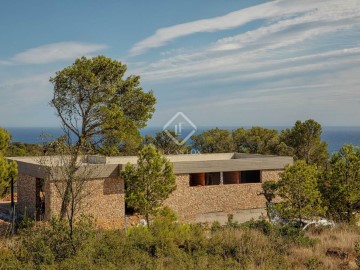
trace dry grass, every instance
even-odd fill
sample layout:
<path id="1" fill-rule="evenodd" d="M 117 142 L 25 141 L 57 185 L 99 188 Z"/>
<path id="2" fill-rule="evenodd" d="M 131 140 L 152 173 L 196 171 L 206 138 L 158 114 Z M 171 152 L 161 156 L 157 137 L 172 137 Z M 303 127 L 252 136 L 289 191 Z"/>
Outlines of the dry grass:
<path id="1" fill-rule="evenodd" d="M 8 233 L 10 225 L 11 224 L 2 220 L 0 220 L 0 237 L 2 237 L 6 235 L 6 233 Z"/>
<path id="2" fill-rule="evenodd" d="M 358 269 L 355 262 L 355 255 L 354 246 L 355 242 L 360 241 L 360 235 L 358 229 L 343 225 L 342 225 L 332 229 L 325 229 L 320 232 L 308 232 L 307 235 L 312 238 L 318 240 L 318 244 L 313 248 L 299 247 L 295 247 L 291 248 L 287 259 L 294 269 L 324 269 L 328 270 L 351 269 Z M 349 255 L 348 259 L 342 259 L 337 257 L 327 256 L 326 253 L 329 248 L 333 249 L 335 248 L 341 251 L 345 252 Z"/>

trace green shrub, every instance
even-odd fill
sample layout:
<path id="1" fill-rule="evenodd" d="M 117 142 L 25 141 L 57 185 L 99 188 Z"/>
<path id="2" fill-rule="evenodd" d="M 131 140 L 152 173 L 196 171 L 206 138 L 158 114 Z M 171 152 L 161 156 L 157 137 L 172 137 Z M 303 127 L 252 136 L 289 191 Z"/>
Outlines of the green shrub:
<path id="1" fill-rule="evenodd" d="M 313 257 L 308 258 L 306 262 L 305 263 L 306 268 L 309 270 L 314 270 L 319 269 L 319 268 L 322 264 L 322 263 L 317 257 L 311 256 Z"/>
<path id="2" fill-rule="evenodd" d="M 360 270 L 360 242 L 356 242 L 355 245 L 355 260 L 356 264 Z"/>
<path id="3" fill-rule="evenodd" d="M 253 220 L 253 219 L 247 222 L 242 224 L 242 226 L 248 228 L 255 229 L 261 232 L 266 235 L 268 235 L 272 232 L 273 228 L 273 224 L 272 226 L 270 223 L 263 219 L 257 220 Z"/>
<path id="4" fill-rule="evenodd" d="M 306 236 L 305 235 L 304 231 L 300 228 L 293 227 L 289 225 L 285 225 L 281 226 L 274 226 L 277 231 L 278 236 L 282 237 L 288 244 L 295 244 L 303 246 L 312 247 L 317 243 L 317 241 Z"/>
<path id="5" fill-rule="evenodd" d="M 236 221 L 234 221 L 234 215 L 232 214 L 228 214 L 228 219 L 225 225 L 226 227 L 235 228 L 239 228 L 241 227 L 239 223 Z"/>
<path id="6" fill-rule="evenodd" d="M 20 230 L 18 231 L 29 229 L 34 226 L 35 222 L 34 221 L 31 217 L 30 218 L 26 212 L 25 213 L 20 219 L 19 218 L 16 224 L 16 230 Z"/>
<path id="7" fill-rule="evenodd" d="M 86 241 L 93 235 L 93 231 L 90 219 L 83 217 L 76 224 L 71 235 L 66 221 L 60 221 L 57 219 L 52 219 L 49 224 L 42 224 L 40 223 L 35 226 L 27 228 L 27 226 L 20 230 L 19 239 L 16 246 L 19 261 L 32 262 L 37 268 L 41 265 L 52 265 L 56 262 L 60 262 L 73 256 L 86 245 Z"/>
<path id="8" fill-rule="evenodd" d="M 222 227 L 219 221 L 214 221 L 211 225 L 211 232 L 215 232 L 221 229 Z"/>
<path id="9" fill-rule="evenodd" d="M 225 262 L 233 264 L 233 263 L 237 263 L 237 267 L 241 269 L 248 269 L 253 266 L 262 267 L 267 267 L 267 269 L 274 269 L 283 267 L 285 264 L 284 260 L 276 253 L 271 242 L 264 234 L 252 229 L 243 228 L 239 229 L 229 228 L 225 228 L 224 230 L 214 233 L 209 240 L 208 251 L 209 255 L 220 258 Z"/>

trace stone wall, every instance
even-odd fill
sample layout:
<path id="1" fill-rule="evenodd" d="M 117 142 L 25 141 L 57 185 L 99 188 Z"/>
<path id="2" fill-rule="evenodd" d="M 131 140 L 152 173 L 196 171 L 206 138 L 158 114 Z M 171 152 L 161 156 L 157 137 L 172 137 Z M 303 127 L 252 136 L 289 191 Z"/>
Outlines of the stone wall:
<path id="1" fill-rule="evenodd" d="M 79 205 L 77 214 L 84 213 L 88 214 L 94 217 L 96 221 L 96 224 L 104 228 L 117 228 L 123 226 L 125 215 L 125 204 L 124 181 L 119 178 L 106 178 L 104 179 L 93 179 L 86 182 L 83 190 L 81 203 Z M 58 190 L 59 184 L 56 186 L 54 182 L 50 182 L 50 201 L 46 207 L 50 213 L 59 213 L 61 205 L 60 194 Z"/>
<path id="2" fill-rule="evenodd" d="M 266 205 L 263 196 L 256 195 L 261 191 L 261 183 L 233 184 L 206 186 L 189 186 L 189 174 L 181 174 L 176 177 L 177 188 L 164 203 L 178 213 L 180 220 L 185 221 L 197 221 L 202 219 L 202 215 L 206 215 L 213 213 L 239 213 L 239 211 L 247 209 L 262 209 Z M 124 226 L 125 214 L 125 204 L 124 181 L 119 178 L 107 178 L 103 179 L 95 179 L 87 181 L 85 185 L 83 197 L 79 212 L 92 215 L 96 220 L 97 224 L 104 228 L 116 228 Z M 36 195 L 36 178 L 19 173 L 17 186 L 18 188 L 18 200 L 17 207 L 22 213 L 26 210 L 29 215 L 35 217 Z M 45 214 L 48 219 L 53 214 L 58 214 L 61 206 L 61 197 L 54 182 L 50 182 L 46 181 L 44 186 L 45 194 Z M 270 170 L 261 172 L 261 176 L 262 182 L 272 180 L 277 180 L 282 170 Z"/>
<path id="3" fill-rule="evenodd" d="M 262 182 L 268 181 L 272 181 L 272 180 L 276 181 L 280 179 L 280 174 L 284 171 L 282 170 L 265 170 L 261 171 L 261 176 Z"/>
<path id="4" fill-rule="evenodd" d="M 240 210 L 247 209 L 260 209 L 265 207 L 265 200 L 263 196 L 257 195 L 262 190 L 261 183 L 234 184 L 205 186 L 189 186 L 189 174 L 183 174 L 181 175 L 177 175 L 177 188 L 164 203 L 176 212 L 182 221 L 195 221 L 201 219 L 201 215 L 211 213 L 234 213 Z M 280 171 L 278 170 L 270 170 L 261 172 L 262 182 L 270 180 L 278 180 Z"/>
<path id="5" fill-rule="evenodd" d="M 23 214 L 26 212 L 26 214 L 32 217 L 35 217 L 36 207 L 36 178 L 28 175 L 20 174 L 19 172 L 17 179 L 17 201 L 16 208 L 17 206 L 17 211 Z"/>

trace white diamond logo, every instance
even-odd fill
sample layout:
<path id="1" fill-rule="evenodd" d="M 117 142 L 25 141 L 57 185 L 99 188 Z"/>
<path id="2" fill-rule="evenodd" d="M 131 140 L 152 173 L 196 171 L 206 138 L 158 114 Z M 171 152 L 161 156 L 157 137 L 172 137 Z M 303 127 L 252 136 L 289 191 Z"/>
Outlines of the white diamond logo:
<path id="1" fill-rule="evenodd" d="M 195 124 L 182 112 L 178 112 L 163 126 L 163 130 L 174 142 L 175 143 L 180 146 L 185 144 L 188 139 L 197 131 L 197 128 Z M 169 131 L 172 131 L 176 136 L 175 138 L 172 133 Z"/>

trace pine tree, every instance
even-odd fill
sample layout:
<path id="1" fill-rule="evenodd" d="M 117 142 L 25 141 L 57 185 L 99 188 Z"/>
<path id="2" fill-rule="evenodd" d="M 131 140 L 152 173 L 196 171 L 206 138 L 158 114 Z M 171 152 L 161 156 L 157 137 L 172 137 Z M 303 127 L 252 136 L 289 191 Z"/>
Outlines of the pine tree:
<path id="1" fill-rule="evenodd" d="M 0 196 L 3 196 L 8 192 L 10 184 L 11 179 L 14 178 L 17 174 L 17 164 L 14 162 L 10 162 L 5 158 L 5 154 L 9 145 L 11 138 L 11 137 L 10 133 L 5 130 L 1 128 L 0 129 Z"/>
<path id="2" fill-rule="evenodd" d="M 277 205 L 277 209 L 283 218 L 296 219 L 301 222 L 305 219 L 311 219 L 324 214 L 324 209 L 322 205 L 321 194 L 318 188 L 318 173 L 316 165 L 308 165 L 305 161 L 301 160 L 296 162 L 292 165 L 287 167 L 281 176 L 281 178 L 278 183 L 278 194 L 283 201 Z"/>
<path id="3" fill-rule="evenodd" d="M 127 165 L 121 175 L 126 184 L 126 201 L 128 205 L 132 207 L 141 214 L 145 216 L 148 226 L 150 225 L 149 220 L 150 215 L 155 215 L 162 205 L 164 201 L 176 188 L 175 177 L 172 165 L 168 159 L 164 156 L 153 146 L 144 146 L 144 148 L 139 152 L 137 166 L 130 164 Z"/>

